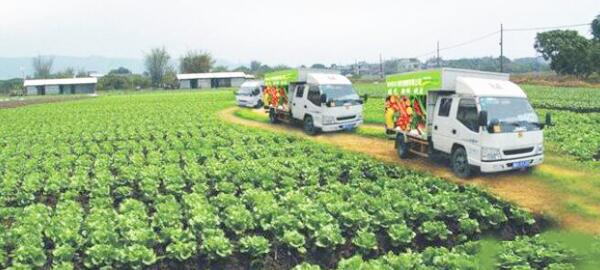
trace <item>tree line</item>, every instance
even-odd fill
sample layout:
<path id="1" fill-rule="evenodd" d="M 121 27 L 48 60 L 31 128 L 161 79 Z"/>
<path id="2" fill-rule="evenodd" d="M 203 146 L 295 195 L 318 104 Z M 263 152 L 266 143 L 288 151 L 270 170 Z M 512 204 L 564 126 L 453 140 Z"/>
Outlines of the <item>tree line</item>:
<path id="1" fill-rule="evenodd" d="M 550 68 L 560 75 L 574 75 L 580 78 L 587 78 L 594 73 L 600 76 L 600 14 L 591 23 L 590 29 L 592 36 L 591 40 L 581 35 L 577 31 L 569 30 L 555 30 L 539 33 L 536 36 L 534 47 L 545 59 L 550 61 Z"/>

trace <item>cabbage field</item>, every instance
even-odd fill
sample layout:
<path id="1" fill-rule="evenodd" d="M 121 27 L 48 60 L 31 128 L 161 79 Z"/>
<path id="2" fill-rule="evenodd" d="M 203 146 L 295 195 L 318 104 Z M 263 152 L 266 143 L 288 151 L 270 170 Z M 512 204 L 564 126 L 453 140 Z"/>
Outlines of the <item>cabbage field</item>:
<path id="1" fill-rule="evenodd" d="M 185 92 L 108 96 L 73 102 L 32 106 L 0 111 L 0 262 L 0 268 L 15 269 L 478 269 L 480 248 L 478 240 L 485 236 L 504 240 L 493 269 L 573 269 L 576 256 L 563 248 L 539 240 L 534 235 L 544 228 L 531 214 L 475 188 L 459 186 L 440 179 L 298 138 L 227 124 L 216 118 L 216 112 L 234 104 L 231 91 L 197 93 Z"/>

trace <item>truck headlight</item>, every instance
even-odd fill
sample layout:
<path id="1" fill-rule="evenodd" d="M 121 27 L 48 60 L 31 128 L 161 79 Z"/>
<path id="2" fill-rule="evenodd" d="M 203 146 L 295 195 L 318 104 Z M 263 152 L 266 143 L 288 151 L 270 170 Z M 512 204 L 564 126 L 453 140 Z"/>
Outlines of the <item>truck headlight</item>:
<path id="1" fill-rule="evenodd" d="M 534 153 L 538 154 L 542 154 L 544 150 L 544 148 L 543 144 L 538 144 L 536 147 L 536 152 Z"/>
<path id="2" fill-rule="evenodd" d="M 482 147 L 481 150 L 481 157 L 482 161 L 493 161 L 500 160 L 502 157 L 499 149 L 493 148 Z"/>
<path id="3" fill-rule="evenodd" d="M 324 115 L 322 118 L 322 123 L 326 125 L 330 124 L 334 124 L 335 122 L 335 117 L 333 116 Z"/>

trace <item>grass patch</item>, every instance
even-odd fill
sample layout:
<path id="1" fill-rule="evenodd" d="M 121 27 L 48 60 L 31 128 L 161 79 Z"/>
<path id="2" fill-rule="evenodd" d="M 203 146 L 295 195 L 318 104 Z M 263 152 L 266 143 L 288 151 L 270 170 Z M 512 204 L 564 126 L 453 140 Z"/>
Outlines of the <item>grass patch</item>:
<path id="1" fill-rule="evenodd" d="M 267 115 L 265 114 L 260 114 L 250 109 L 242 108 L 240 108 L 234 112 L 234 115 L 243 119 L 261 122 L 264 123 L 269 123 L 269 119 Z"/>
<path id="2" fill-rule="evenodd" d="M 600 260 L 596 259 L 600 256 L 600 238 L 589 234 L 573 231 L 551 230 L 539 234 L 540 239 L 553 244 L 557 244 L 574 252 L 579 260 L 575 269 L 592 270 L 600 269 Z M 480 249 L 476 256 L 481 269 L 497 269 L 497 258 L 501 250 L 502 241 L 494 238 L 486 238 L 479 241 L 480 245 Z"/>

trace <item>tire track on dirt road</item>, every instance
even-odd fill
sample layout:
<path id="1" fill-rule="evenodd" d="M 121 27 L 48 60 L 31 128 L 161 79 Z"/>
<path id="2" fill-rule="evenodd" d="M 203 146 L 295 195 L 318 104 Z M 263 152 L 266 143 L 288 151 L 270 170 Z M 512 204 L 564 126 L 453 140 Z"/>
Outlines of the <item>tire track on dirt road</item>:
<path id="1" fill-rule="evenodd" d="M 401 160 L 397 157 L 392 140 L 365 137 L 346 132 L 320 134 L 315 136 L 307 136 L 301 129 L 283 124 L 274 125 L 252 120 L 243 119 L 233 114 L 240 108 L 232 107 L 218 112 L 218 117 L 224 121 L 248 127 L 274 131 L 300 137 L 321 143 L 337 146 L 342 149 L 365 154 L 382 161 L 425 172 L 440 177 L 458 184 L 476 185 L 505 200 L 510 201 L 522 207 L 530 210 L 538 214 L 547 215 L 556 219 L 562 228 L 573 229 L 596 234 L 600 232 L 600 225 L 594 220 L 588 220 L 573 213 L 565 212 L 561 206 L 561 202 L 571 196 L 554 190 L 546 183 L 533 174 L 524 172 L 514 172 L 480 175 L 468 180 L 460 179 L 454 176 L 450 169 L 446 166 L 431 163 L 424 158 L 415 158 L 407 160 Z"/>

